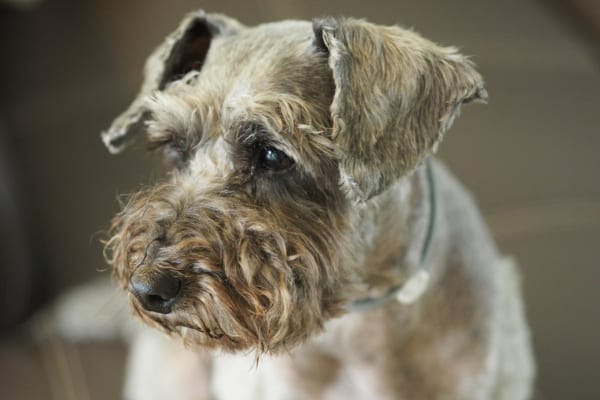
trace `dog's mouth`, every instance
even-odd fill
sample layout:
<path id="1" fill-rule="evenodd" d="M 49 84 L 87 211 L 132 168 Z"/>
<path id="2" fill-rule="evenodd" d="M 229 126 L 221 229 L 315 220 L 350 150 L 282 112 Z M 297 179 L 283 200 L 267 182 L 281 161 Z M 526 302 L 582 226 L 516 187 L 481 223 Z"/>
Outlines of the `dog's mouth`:
<path id="1" fill-rule="evenodd" d="M 175 333 L 182 339 L 184 343 L 191 348 L 199 347 L 202 348 L 218 348 L 227 349 L 231 351 L 237 351 L 247 349 L 248 345 L 226 333 L 219 328 L 194 326 L 194 325 L 183 323 L 179 323 L 174 326 L 175 330 L 170 333 Z"/>
<path id="2" fill-rule="evenodd" d="M 221 326 L 222 322 L 228 327 L 227 320 L 221 321 L 226 311 L 221 307 L 224 303 L 217 294 L 204 285 L 198 285 L 193 288 L 194 295 L 190 295 L 190 288 L 180 282 L 177 295 L 168 301 L 169 307 L 159 307 L 147 300 L 141 300 L 139 294 L 132 296 L 131 300 L 142 319 L 165 330 L 169 333 L 180 337 L 189 344 L 197 344 L 210 347 L 215 346 L 236 349 L 242 348 L 242 342 L 227 332 L 227 328 Z M 203 279 L 208 279 L 212 284 L 213 290 L 216 285 L 231 295 L 231 289 L 227 279 L 221 271 L 202 270 Z M 162 304 L 169 295 L 151 295 L 159 299 L 155 303 Z M 155 279 L 157 281 L 162 285 L 162 281 Z"/>
<path id="3" fill-rule="evenodd" d="M 187 324 L 180 323 L 175 326 L 181 331 L 181 328 L 189 329 L 193 331 L 198 332 L 207 336 L 211 339 L 216 340 L 221 340 L 225 338 L 233 342 L 237 342 L 234 339 L 224 333 L 220 329 L 216 329 L 208 328 L 204 329 Z"/>
<path id="4" fill-rule="evenodd" d="M 227 277 L 223 271 L 215 270 L 211 270 L 207 268 L 201 263 L 191 263 L 187 269 L 192 271 L 196 274 L 205 275 L 217 279 L 226 285 L 227 282 Z"/>

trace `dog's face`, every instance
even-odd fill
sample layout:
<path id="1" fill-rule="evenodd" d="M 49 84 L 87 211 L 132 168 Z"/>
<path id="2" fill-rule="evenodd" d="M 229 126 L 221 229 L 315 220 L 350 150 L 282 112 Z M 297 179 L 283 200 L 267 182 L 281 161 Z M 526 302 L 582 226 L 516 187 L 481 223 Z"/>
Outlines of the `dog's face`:
<path id="1" fill-rule="evenodd" d="M 364 203 L 410 172 L 433 149 L 463 102 L 485 96 L 479 76 L 464 58 L 398 27 L 382 27 L 355 20 L 321 20 L 313 23 L 289 21 L 247 28 L 228 18 L 200 12 L 187 17 L 180 27 L 149 59 L 141 95 L 105 136 L 106 143 L 116 151 L 143 120 L 151 146 L 162 151 L 172 170 L 168 180 L 133 195 L 113 224 L 106 252 L 121 286 L 130 291 L 133 308 L 143 320 L 181 338 L 189 343 L 235 351 L 253 348 L 260 352 L 275 352 L 292 348 L 320 330 L 326 320 L 340 313 L 349 293 L 359 244 L 354 238 L 356 203 Z"/>

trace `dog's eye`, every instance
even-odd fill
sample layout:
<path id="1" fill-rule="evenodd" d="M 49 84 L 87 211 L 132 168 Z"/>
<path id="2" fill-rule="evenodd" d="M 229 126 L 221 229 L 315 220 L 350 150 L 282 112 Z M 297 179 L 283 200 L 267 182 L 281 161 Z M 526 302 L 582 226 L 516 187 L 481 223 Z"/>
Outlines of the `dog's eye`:
<path id="1" fill-rule="evenodd" d="M 167 166 L 181 168 L 185 163 L 189 155 L 189 145 L 185 140 L 172 136 L 165 136 L 167 137 L 150 138 L 148 149 L 150 151 L 161 151 Z"/>
<path id="2" fill-rule="evenodd" d="M 176 167 L 180 168 L 186 163 L 187 159 L 187 152 L 180 147 L 176 146 L 171 146 L 169 145 L 164 147 L 163 154 L 165 161 L 167 165 Z"/>
<path id="3" fill-rule="evenodd" d="M 295 162 L 283 152 L 271 146 L 266 146 L 261 149 L 259 157 L 259 164 L 261 168 L 265 170 L 276 171 L 280 171 L 288 168 Z"/>

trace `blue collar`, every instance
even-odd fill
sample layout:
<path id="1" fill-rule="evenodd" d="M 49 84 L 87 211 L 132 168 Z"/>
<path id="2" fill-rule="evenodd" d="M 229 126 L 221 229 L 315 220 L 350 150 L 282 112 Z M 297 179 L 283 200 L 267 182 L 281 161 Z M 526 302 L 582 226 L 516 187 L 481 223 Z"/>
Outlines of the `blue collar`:
<path id="1" fill-rule="evenodd" d="M 410 304 L 417 300 L 426 290 L 430 275 L 425 266 L 431 246 L 437 211 L 436 187 L 431 162 L 428 158 L 425 163 L 427 180 L 429 187 L 429 201 L 430 207 L 429 217 L 425 239 L 420 253 L 418 270 L 404 282 L 389 289 L 385 294 L 380 297 L 368 297 L 354 301 L 346 306 L 347 311 L 364 311 L 387 303 L 395 299 L 401 303 L 406 304 Z"/>

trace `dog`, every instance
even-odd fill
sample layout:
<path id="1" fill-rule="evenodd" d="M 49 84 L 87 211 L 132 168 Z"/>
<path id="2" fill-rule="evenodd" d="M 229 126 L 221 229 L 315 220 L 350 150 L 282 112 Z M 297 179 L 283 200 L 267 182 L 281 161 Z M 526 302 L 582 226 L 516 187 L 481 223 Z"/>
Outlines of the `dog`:
<path id="1" fill-rule="evenodd" d="M 129 399 L 298 399 L 529 399 L 535 370 L 517 271 L 511 260 L 501 256 L 471 197 L 433 154 L 464 103 L 485 101 L 487 93 L 474 64 L 451 47 L 441 47 L 410 30 L 349 18 L 323 18 L 312 21 L 286 21 L 247 27 L 229 17 L 197 11 L 187 15 L 181 24 L 148 58 L 141 93 L 101 137 L 112 154 L 121 151 L 143 130 L 152 148 L 162 152 L 171 172 L 162 182 L 133 194 L 113 220 L 105 253 L 120 287 L 127 293 L 135 316 L 153 329 L 141 329 L 133 339 L 125 396 Z"/>

